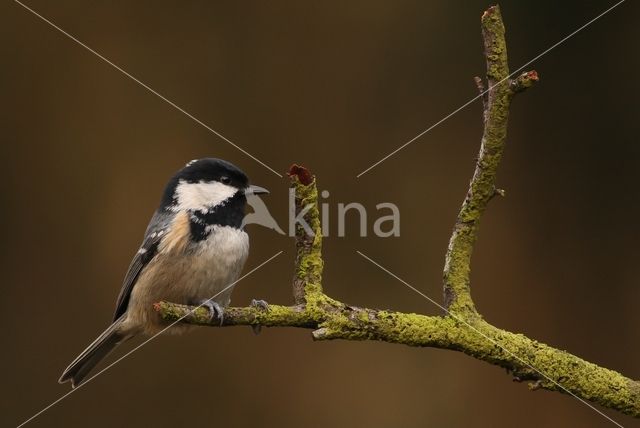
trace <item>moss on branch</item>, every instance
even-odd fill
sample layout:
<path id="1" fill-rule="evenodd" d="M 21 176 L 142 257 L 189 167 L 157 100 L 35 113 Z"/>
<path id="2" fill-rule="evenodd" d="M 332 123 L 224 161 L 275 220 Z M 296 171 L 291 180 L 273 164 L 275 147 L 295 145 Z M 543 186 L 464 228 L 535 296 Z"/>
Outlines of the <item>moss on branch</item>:
<path id="1" fill-rule="evenodd" d="M 270 305 L 268 310 L 253 307 L 227 308 L 222 326 L 236 326 L 240 325 L 272 327 L 294 327 L 312 329 L 314 340 L 373 340 L 419 347 L 429 347 L 459 351 L 480 360 L 505 368 L 517 381 L 529 381 L 532 389 L 543 388 L 548 390 L 574 394 L 579 397 L 636 417 L 640 417 L 640 384 L 612 370 L 600 367 L 562 350 L 557 349 L 524 336 L 497 328 L 483 321 L 476 322 L 471 326 L 451 316 L 432 316 L 356 307 L 333 301 L 325 310 L 310 310 L 302 306 L 290 306 Z M 218 326 L 217 321 L 210 322 L 208 310 L 166 302 L 156 303 L 156 308 L 167 321 L 174 321 L 184 317 L 184 322 L 197 325 Z"/>
<path id="2" fill-rule="evenodd" d="M 296 214 L 301 213 L 313 232 L 309 235 L 301 225 L 296 226 L 296 253 L 293 283 L 293 306 L 270 305 L 268 309 L 250 306 L 227 308 L 222 326 L 237 326 L 294 327 L 311 329 L 314 340 L 374 340 L 420 347 L 432 347 L 460 351 L 477 359 L 507 369 L 517 381 L 530 381 L 531 389 L 545 389 L 568 394 L 640 418 L 640 384 L 614 371 L 586 361 L 565 351 L 551 347 L 522 335 L 502 330 L 484 321 L 474 306 L 470 291 L 471 255 L 478 231 L 479 221 L 489 202 L 497 194 L 505 194 L 495 187 L 496 175 L 505 145 L 510 102 L 514 95 L 533 85 L 539 78 L 535 71 L 526 72 L 510 80 L 504 28 L 499 8 L 494 5 L 482 15 L 481 23 L 487 68 L 487 91 L 481 79 L 476 78 L 476 83 L 483 97 L 484 125 L 480 151 L 471 183 L 457 218 L 445 257 L 444 281 L 444 303 L 447 310 L 443 316 L 431 316 L 357 307 L 340 302 L 324 294 L 322 287 L 322 238 L 315 177 L 306 168 L 295 165 L 289 170 L 291 185 L 295 192 Z M 220 325 L 210 322 L 208 310 L 160 301 L 153 306 L 165 320 L 212 326 Z"/>
<path id="3" fill-rule="evenodd" d="M 537 75 L 535 71 L 525 73 L 517 79 L 513 88 L 510 80 L 504 27 L 498 6 L 492 6 L 482 15 L 481 24 L 487 71 L 488 88 L 485 92 L 481 79 L 476 78 L 476 83 L 485 97 L 483 105 L 484 111 L 484 129 L 474 174 L 456 221 L 445 258 L 444 281 L 444 303 L 448 311 L 470 321 L 480 317 L 471 298 L 470 285 L 471 258 L 478 231 L 480 219 L 490 201 L 498 191 L 495 186 L 497 170 L 505 147 L 510 102 L 514 94 L 527 88 L 537 81 Z"/>
<path id="4" fill-rule="evenodd" d="M 293 282 L 293 290 L 294 300 L 296 304 L 312 303 L 314 298 L 321 297 L 322 293 L 322 274 L 323 262 L 321 254 L 322 242 L 322 236 L 319 211 L 317 202 L 318 196 L 315 179 L 306 168 L 294 164 L 290 169 L 288 174 L 291 180 L 291 186 L 295 196 L 295 212 L 296 216 L 304 211 L 303 219 L 310 228 L 312 233 L 308 232 L 301 224 L 296 223 L 295 235 L 296 239 L 296 251 L 295 270 Z"/>

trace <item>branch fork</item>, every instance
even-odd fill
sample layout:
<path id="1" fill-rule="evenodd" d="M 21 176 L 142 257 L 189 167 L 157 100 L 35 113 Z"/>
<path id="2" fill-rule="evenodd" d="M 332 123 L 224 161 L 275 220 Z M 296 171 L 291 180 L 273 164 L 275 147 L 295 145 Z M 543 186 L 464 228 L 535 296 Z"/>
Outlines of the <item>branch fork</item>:
<path id="1" fill-rule="evenodd" d="M 297 165 L 291 167 L 289 174 L 296 197 L 296 214 L 310 203 L 312 207 L 305 213 L 305 220 L 315 233 L 310 237 L 300 225 L 296 231 L 296 252 L 293 282 L 293 306 L 269 305 L 268 309 L 253 306 L 227 308 L 222 326 L 296 327 L 312 329 L 313 340 L 375 340 L 421 347 L 432 347 L 459 351 L 480 360 L 505 368 L 517 382 L 528 381 L 530 390 L 543 389 L 565 393 L 635 417 L 640 417 L 640 383 L 612 370 L 598 366 L 566 352 L 536 341 L 523 335 L 505 331 L 486 322 L 477 310 L 471 297 L 470 282 L 471 256 L 478 232 L 480 219 L 492 197 L 505 193 L 495 187 L 497 170 L 505 147 L 509 107 L 514 96 L 535 84 L 540 79 L 535 71 L 524 72 L 514 79 L 509 77 L 504 26 L 498 6 L 492 6 L 482 15 L 481 22 L 487 70 L 487 92 L 481 79 L 475 78 L 478 89 L 483 94 L 484 130 L 472 180 L 455 223 L 446 254 L 443 278 L 445 315 L 433 316 L 357 307 L 338 301 L 325 294 L 322 287 L 322 238 L 315 177 L 305 168 Z M 153 307 L 166 321 L 174 321 L 184 317 L 183 322 L 200 325 L 217 326 L 218 322 L 211 324 L 207 310 L 168 302 L 158 302 Z"/>

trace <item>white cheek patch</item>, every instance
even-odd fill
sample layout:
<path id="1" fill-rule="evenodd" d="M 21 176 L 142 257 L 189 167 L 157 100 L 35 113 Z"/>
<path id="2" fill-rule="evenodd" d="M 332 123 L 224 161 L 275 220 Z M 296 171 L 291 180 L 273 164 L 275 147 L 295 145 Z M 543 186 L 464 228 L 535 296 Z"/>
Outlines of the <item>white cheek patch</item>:
<path id="1" fill-rule="evenodd" d="M 172 208 L 176 211 L 188 210 L 201 211 L 206 211 L 210 208 L 220 205 L 224 205 L 225 201 L 232 197 L 239 189 L 219 182 L 207 182 L 189 183 L 181 180 L 176 188 L 175 194 L 177 201 L 177 205 Z"/>

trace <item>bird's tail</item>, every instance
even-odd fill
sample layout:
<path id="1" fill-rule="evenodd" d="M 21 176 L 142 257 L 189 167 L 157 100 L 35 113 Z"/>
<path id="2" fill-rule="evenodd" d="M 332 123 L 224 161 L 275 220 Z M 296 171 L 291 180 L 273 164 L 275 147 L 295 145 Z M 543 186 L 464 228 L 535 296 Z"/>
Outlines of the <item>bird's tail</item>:
<path id="1" fill-rule="evenodd" d="M 116 347 L 129 337 L 122 332 L 121 325 L 123 321 L 117 320 L 108 328 L 92 343 L 65 369 L 59 380 L 59 383 L 70 381 L 74 388 L 81 384 L 83 380 L 94 367 Z"/>

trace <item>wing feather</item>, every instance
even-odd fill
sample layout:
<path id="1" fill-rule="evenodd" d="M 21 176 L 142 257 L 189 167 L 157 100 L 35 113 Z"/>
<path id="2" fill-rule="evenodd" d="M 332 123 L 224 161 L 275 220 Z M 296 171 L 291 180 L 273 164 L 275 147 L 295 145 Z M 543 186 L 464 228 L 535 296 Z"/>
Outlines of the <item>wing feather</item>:
<path id="1" fill-rule="evenodd" d="M 126 312 L 132 291 L 143 269 L 151 262 L 158 252 L 158 246 L 163 236 L 168 232 L 172 216 L 163 212 L 156 212 L 151 220 L 143 238 L 143 242 L 131 263 L 125 276 L 122 287 L 117 300 L 116 307 L 113 320 L 116 321 Z"/>

